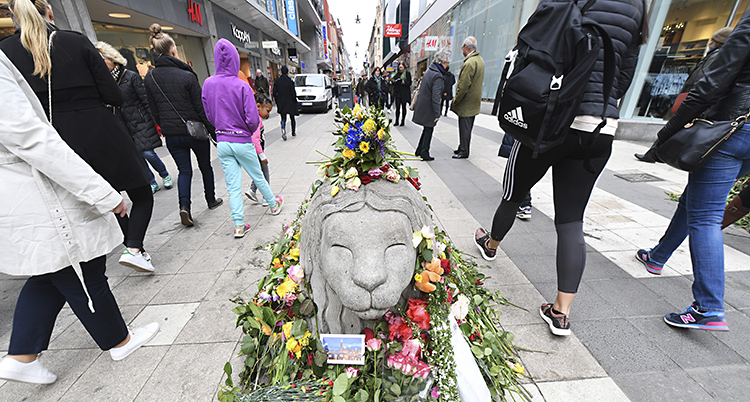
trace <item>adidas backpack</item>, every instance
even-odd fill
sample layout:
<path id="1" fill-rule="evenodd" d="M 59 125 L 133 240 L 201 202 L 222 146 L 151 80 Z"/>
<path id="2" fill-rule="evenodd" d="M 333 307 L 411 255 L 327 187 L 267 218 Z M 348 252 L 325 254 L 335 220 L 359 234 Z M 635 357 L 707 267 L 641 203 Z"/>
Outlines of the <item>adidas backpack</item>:
<path id="1" fill-rule="evenodd" d="M 576 0 L 552 1 L 541 3 L 518 35 L 517 44 L 506 57 L 494 109 L 499 109 L 498 118 L 501 128 L 508 134 L 534 151 L 533 158 L 563 142 L 570 126 L 577 114 L 585 89 L 601 48 L 604 47 L 604 82 L 602 120 L 595 132 L 591 142 L 606 123 L 605 114 L 614 79 L 614 50 L 610 37 L 604 29 L 593 21 L 582 21 L 586 13 L 596 0 L 588 0 L 582 8 Z"/>

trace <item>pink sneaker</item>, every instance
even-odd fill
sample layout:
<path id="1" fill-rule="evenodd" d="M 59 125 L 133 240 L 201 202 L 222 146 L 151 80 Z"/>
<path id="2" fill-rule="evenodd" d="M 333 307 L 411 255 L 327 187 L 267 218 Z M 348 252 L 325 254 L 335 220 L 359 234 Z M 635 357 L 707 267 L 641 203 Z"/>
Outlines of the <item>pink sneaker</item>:
<path id="1" fill-rule="evenodd" d="M 277 195 L 276 197 L 275 195 L 276 205 L 272 207 L 270 207 L 271 213 L 273 215 L 277 215 L 281 212 L 283 204 L 283 198 L 279 195 Z"/>
<path id="2" fill-rule="evenodd" d="M 249 224 L 245 224 L 240 226 L 235 226 L 234 233 L 234 238 L 243 238 L 247 230 L 249 230 L 251 226 Z"/>

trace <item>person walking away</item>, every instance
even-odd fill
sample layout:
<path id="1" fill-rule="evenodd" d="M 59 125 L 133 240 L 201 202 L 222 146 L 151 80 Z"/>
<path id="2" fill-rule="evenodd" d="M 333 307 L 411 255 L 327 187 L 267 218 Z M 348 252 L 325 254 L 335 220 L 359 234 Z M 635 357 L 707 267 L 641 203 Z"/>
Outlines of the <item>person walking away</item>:
<path id="1" fill-rule="evenodd" d="M 242 168 L 248 173 L 259 188 L 270 208 L 273 215 L 279 215 L 284 201 L 280 195 L 274 196 L 263 175 L 258 157 L 265 159 L 263 152 L 257 153 L 252 138 L 253 133 L 259 128 L 260 120 L 255 98 L 251 88 L 237 77 L 240 62 L 238 50 L 227 39 L 220 39 L 215 47 L 214 56 L 216 75 L 208 78 L 204 83 L 202 97 L 203 107 L 209 120 L 216 127 L 217 141 L 217 152 L 221 162 L 227 187 L 231 212 L 231 218 L 234 222 L 234 238 L 242 238 L 250 226 L 244 223 L 244 211 L 242 197 Z"/>
<path id="2" fill-rule="evenodd" d="M 151 114 L 159 125 L 166 140 L 167 147 L 178 168 L 178 177 L 179 213 L 181 223 L 188 228 L 195 224 L 191 212 L 191 186 L 193 170 L 190 155 L 191 150 L 196 158 L 202 177 L 205 199 L 209 209 L 214 209 L 223 204 L 223 199 L 215 197 L 214 173 L 211 164 L 211 153 L 209 140 L 199 140 L 190 137 L 185 122 L 189 120 L 203 123 L 209 131 L 213 132 L 214 128 L 206 117 L 201 100 L 201 88 L 196 74 L 190 66 L 178 59 L 175 42 L 169 35 L 163 32 L 159 24 L 155 23 L 150 26 L 151 37 L 150 41 L 156 54 L 155 68 L 146 75 L 145 82 Z"/>
<path id="3" fill-rule="evenodd" d="M 406 117 L 407 104 L 411 103 L 411 87 L 412 79 L 411 75 L 403 62 L 399 62 L 398 67 L 393 79 L 393 91 L 396 113 L 395 125 L 399 126 L 399 117 L 400 119 L 400 126 L 404 126 L 404 122 Z"/>
<path id="4" fill-rule="evenodd" d="M 261 120 L 258 128 L 253 134 L 252 139 L 256 149 L 263 175 L 267 183 L 270 185 L 270 173 L 268 165 L 268 161 L 264 153 L 265 144 L 264 127 L 263 120 L 268 119 L 268 118 L 273 107 L 273 104 L 270 98 L 263 94 L 255 94 L 256 105 L 258 110 L 259 116 Z M 250 187 L 250 189 L 244 193 L 252 202 L 256 203 L 260 202 L 256 193 L 258 187 L 253 180 Z M 261 205 L 266 206 L 269 205 L 264 199 Z"/>
<path id="5" fill-rule="evenodd" d="M 153 149 L 162 146 L 162 141 L 156 129 L 156 125 L 150 113 L 145 86 L 139 74 L 126 68 L 126 59 L 113 47 L 106 42 L 98 41 L 95 46 L 102 56 L 107 66 L 123 92 L 123 104 L 116 111 L 117 116 L 123 121 L 135 143 L 137 148 L 146 161 L 150 163 L 160 176 L 166 189 L 171 189 L 173 185 L 171 178 L 163 162 Z M 150 176 L 150 182 L 152 193 L 161 190 L 151 170 L 147 169 Z"/>
<path id="6" fill-rule="evenodd" d="M 4 113 L 0 114 L 0 178 L 4 190 L 0 194 L 0 273 L 28 277 L 16 301 L 8 353 L 0 362 L 0 380 L 16 381 L 37 384 L 48 384 L 56 381 L 57 376 L 48 371 L 39 360 L 39 354 L 48 348 L 56 319 L 66 302 L 100 348 L 109 351 L 114 360 L 124 359 L 151 339 L 157 333 L 159 324 L 155 322 L 133 330 L 127 328 L 105 275 L 107 254 L 121 243 L 122 236 L 112 212 L 125 217 L 127 207 L 121 195 L 67 145 L 49 122 L 36 93 L 4 53 L 0 51 L 0 89 Z M 26 43 L 36 43 L 46 49 L 47 29 L 38 10 L 52 19 L 47 3 L 10 0 L 9 5 L 22 24 L 22 34 Z M 47 77 L 58 58 L 41 51 L 34 53 L 37 71 L 33 78 Z M 80 46 L 86 42 L 93 47 L 86 37 L 81 35 Z"/>
<path id="7" fill-rule="evenodd" d="M 370 106 L 382 109 L 383 105 L 383 80 L 381 76 L 381 67 L 376 67 L 373 73 L 373 75 L 368 81 L 366 85 L 366 90 L 369 96 L 369 102 Z"/>
<path id="8" fill-rule="evenodd" d="M 444 114 L 446 117 L 450 107 L 451 100 L 453 99 L 453 87 L 455 83 L 455 76 L 449 71 L 449 67 L 446 67 L 446 71 L 444 83 L 444 88 L 442 96 L 441 112 L 444 108 L 445 111 Z"/>
<path id="9" fill-rule="evenodd" d="M 713 33 L 707 47 L 708 52 L 705 57 L 701 60 L 690 74 L 679 92 L 681 94 L 687 94 L 699 80 L 703 78 L 706 70 L 710 67 L 718 54 L 718 50 L 726 40 L 732 31 L 732 27 L 724 27 Z M 635 153 L 635 158 L 642 162 L 653 163 L 658 161 L 655 147 L 652 147 L 644 154 Z"/>
<path id="10" fill-rule="evenodd" d="M 286 120 L 288 115 L 291 122 L 292 137 L 296 136 L 296 124 L 295 117 L 299 112 L 294 81 L 288 75 L 289 70 L 287 66 L 282 66 L 281 70 L 282 75 L 274 81 L 273 96 L 277 105 L 277 111 L 281 118 L 281 122 L 282 140 L 287 141 L 286 128 Z"/>
<path id="11" fill-rule="evenodd" d="M 517 210 L 516 215 L 517 219 L 526 220 L 531 219 L 531 195 L 530 191 L 529 191 Z M 511 150 L 516 140 L 512 137 L 506 133 L 503 138 L 499 151 L 498 156 L 508 159 L 510 156 Z"/>
<path id="12" fill-rule="evenodd" d="M 544 303 L 540 309 L 540 314 L 554 335 L 565 336 L 570 334 L 570 308 L 585 269 L 586 247 L 583 231 L 583 216 L 593 189 L 610 156 L 618 118 L 618 101 L 627 91 L 634 73 L 640 45 L 645 43 L 648 31 L 646 1 L 597 0 L 585 15 L 601 25 L 611 37 L 615 53 L 615 84 L 607 98 L 606 125 L 596 137 L 592 134 L 600 123 L 603 107 L 602 86 L 604 49 L 600 50 L 594 70 L 584 88 L 583 99 L 563 143 L 534 157 L 533 150 L 517 141 L 513 145 L 505 172 L 503 198 L 494 215 L 491 233 L 480 227 L 475 233 L 475 242 L 484 260 L 495 260 L 497 248 L 514 223 L 518 209 L 531 188 L 552 168 L 555 214 L 554 221 L 557 234 L 557 296 L 554 303 Z M 585 148 L 582 144 L 592 144 Z"/>
<path id="13" fill-rule="evenodd" d="M 357 86 L 356 91 L 360 105 L 367 106 L 367 98 L 368 94 L 366 88 L 368 81 L 364 74 L 359 80 Z"/>
<path id="14" fill-rule="evenodd" d="M 462 48 L 462 53 L 464 56 L 463 64 L 459 74 L 458 82 L 456 92 L 451 110 L 458 115 L 459 137 L 459 146 L 454 152 L 453 159 L 464 159 L 469 157 L 471 134 L 473 128 L 475 117 L 480 112 L 482 89 L 484 74 L 484 62 L 477 48 L 477 41 L 473 36 L 469 36 L 464 41 Z"/>
<path id="15" fill-rule="evenodd" d="M 268 96 L 272 96 L 271 95 L 269 84 L 269 80 L 263 75 L 261 70 L 257 68 L 256 73 L 256 77 L 254 81 L 255 85 L 254 90 L 259 93 L 262 93 Z"/>
<path id="16" fill-rule="evenodd" d="M 423 161 L 430 161 L 434 159 L 429 152 L 434 129 L 441 115 L 441 101 L 444 85 L 444 74 L 447 66 L 450 61 L 450 52 L 446 49 L 442 49 L 436 53 L 431 64 L 422 79 L 412 119 L 413 123 L 423 126 L 423 130 L 417 147 L 415 151 L 415 156 L 421 157 Z"/>
<path id="17" fill-rule="evenodd" d="M 126 191 L 133 204 L 129 216 L 118 217 L 126 248 L 120 259 L 120 263 L 143 272 L 153 272 L 154 268 L 149 254 L 145 251 L 143 242 L 152 213 L 153 197 L 149 182 L 148 168 L 123 124 L 105 105 L 120 106 L 123 102 L 123 95 L 97 50 L 86 37 L 76 32 L 59 30 L 51 24 L 53 17 L 46 0 L 37 0 L 32 8 L 25 2 L 19 7 L 14 8 L 17 21 L 21 24 L 20 32 L 0 42 L 0 48 L 23 74 L 41 102 L 48 107 L 52 98 L 52 114 L 50 118 L 62 139 L 114 188 L 119 191 Z M 42 60 L 50 60 L 55 67 L 52 77 L 42 75 Z M 51 53 L 49 49 L 49 38 L 53 33 Z M 48 87 L 50 83 L 53 92 L 49 94 Z M 24 46 L 23 37 L 28 40 Z"/>
<path id="18" fill-rule="evenodd" d="M 383 101 L 384 107 L 389 114 L 391 112 L 392 96 L 392 83 L 390 80 L 390 75 L 387 71 L 383 77 L 383 96 L 384 100 Z"/>
<path id="19" fill-rule="evenodd" d="M 669 313 L 664 318 L 665 323 L 671 326 L 683 328 L 726 331 L 728 327 L 724 308 L 725 276 L 723 237 L 721 232 L 727 197 L 736 179 L 750 172 L 750 125 L 746 124 L 735 132 L 701 168 L 688 176 L 688 183 L 679 201 L 678 206 L 666 231 L 658 245 L 650 250 L 638 250 L 636 257 L 647 266 L 649 272 L 658 274 L 674 250 L 688 237 L 694 278 L 692 288 L 693 302 L 681 312 Z M 715 121 L 734 120 L 750 111 L 750 9 L 743 15 L 726 41 L 710 67 L 706 69 L 704 78 L 697 82 L 676 112 L 659 132 L 654 147 L 658 147 L 692 119 L 705 115 L 708 120 Z"/>

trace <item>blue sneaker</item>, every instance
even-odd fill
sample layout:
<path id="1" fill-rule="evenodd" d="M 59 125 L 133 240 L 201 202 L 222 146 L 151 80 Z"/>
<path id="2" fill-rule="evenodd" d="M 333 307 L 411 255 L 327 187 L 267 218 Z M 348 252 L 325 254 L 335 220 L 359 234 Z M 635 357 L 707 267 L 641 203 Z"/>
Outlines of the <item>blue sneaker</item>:
<path id="1" fill-rule="evenodd" d="M 662 272 L 664 264 L 659 263 L 655 261 L 650 258 L 650 250 L 641 249 L 636 252 L 635 258 L 640 262 L 644 264 L 648 272 L 659 276 Z"/>
<path id="2" fill-rule="evenodd" d="M 160 188 L 158 184 L 156 183 L 152 183 L 151 186 L 152 194 L 160 190 Z"/>
<path id="3" fill-rule="evenodd" d="M 680 313 L 669 313 L 664 318 L 665 323 L 671 326 L 683 328 L 708 330 L 717 331 L 729 331 L 726 321 L 725 313 L 721 312 L 700 312 L 696 307 L 696 302 L 692 304 Z"/>

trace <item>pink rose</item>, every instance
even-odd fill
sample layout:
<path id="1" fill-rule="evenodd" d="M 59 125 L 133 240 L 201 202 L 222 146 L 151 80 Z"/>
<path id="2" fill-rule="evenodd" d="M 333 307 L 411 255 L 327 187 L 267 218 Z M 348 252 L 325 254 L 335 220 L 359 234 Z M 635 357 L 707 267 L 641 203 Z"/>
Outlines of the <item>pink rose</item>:
<path id="1" fill-rule="evenodd" d="M 415 339 L 411 339 L 404 342 L 404 346 L 400 353 L 405 356 L 407 356 L 413 360 L 420 351 L 420 342 Z"/>
<path id="2" fill-rule="evenodd" d="M 379 339 L 375 338 L 371 338 L 366 342 L 366 346 L 368 350 L 373 351 L 377 351 L 380 349 L 382 341 Z"/>
<path id="3" fill-rule="evenodd" d="M 288 268 L 287 272 L 289 276 L 295 283 L 299 284 L 300 282 L 304 277 L 304 271 L 300 265 L 293 265 Z"/>
<path id="4" fill-rule="evenodd" d="M 414 373 L 414 377 L 418 377 L 425 378 L 429 375 L 430 371 L 430 366 L 423 362 L 418 362 L 416 372 Z"/>
<path id="5" fill-rule="evenodd" d="M 385 178 L 390 181 L 391 181 L 395 183 L 399 182 L 400 176 L 397 170 L 393 169 L 389 169 L 385 174 Z"/>
<path id="6" fill-rule="evenodd" d="M 380 177 L 383 173 L 383 172 L 384 171 L 379 168 L 373 168 L 367 171 L 369 176 L 376 178 Z"/>
<path id="7" fill-rule="evenodd" d="M 360 371 L 353 367 L 349 366 L 347 367 L 346 367 L 345 371 L 348 378 L 353 378 L 357 377 L 360 373 Z"/>
<path id="8" fill-rule="evenodd" d="M 440 398 L 439 387 L 435 386 L 437 387 L 433 387 L 431 391 L 431 396 L 436 399 Z"/>

